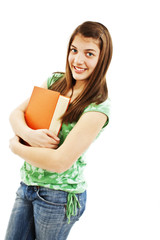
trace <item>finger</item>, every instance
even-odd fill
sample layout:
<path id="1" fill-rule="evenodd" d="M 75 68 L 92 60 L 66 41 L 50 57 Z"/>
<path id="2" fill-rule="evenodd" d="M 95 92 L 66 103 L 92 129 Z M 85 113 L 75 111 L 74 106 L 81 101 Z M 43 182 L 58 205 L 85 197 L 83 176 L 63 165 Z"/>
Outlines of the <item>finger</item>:
<path id="1" fill-rule="evenodd" d="M 44 143 L 44 144 L 49 145 L 58 145 L 60 140 L 56 140 L 52 138 L 49 137 Z"/>
<path id="2" fill-rule="evenodd" d="M 58 145 L 56 144 L 49 144 L 45 146 L 45 148 L 56 149 L 58 148 Z"/>
<path id="3" fill-rule="evenodd" d="M 57 141 L 61 140 L 51 131 L 47 129 L 44 129 L 44 132 L 50 137 L 56 140 Z"/>

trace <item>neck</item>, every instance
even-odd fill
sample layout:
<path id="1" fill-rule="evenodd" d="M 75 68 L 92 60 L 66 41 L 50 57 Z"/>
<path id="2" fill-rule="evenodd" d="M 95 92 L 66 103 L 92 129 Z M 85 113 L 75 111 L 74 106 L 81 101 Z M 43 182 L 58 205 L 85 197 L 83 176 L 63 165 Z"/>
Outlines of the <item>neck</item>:
<path id="1" fill-rule="evenodd" d="M 80 92 L 84 89 L 86 82 L 83 80 L 78 80 L 80 81 L 76 81 L 75 86 L 74 84 L 73 90 L 80 91 Z"/>

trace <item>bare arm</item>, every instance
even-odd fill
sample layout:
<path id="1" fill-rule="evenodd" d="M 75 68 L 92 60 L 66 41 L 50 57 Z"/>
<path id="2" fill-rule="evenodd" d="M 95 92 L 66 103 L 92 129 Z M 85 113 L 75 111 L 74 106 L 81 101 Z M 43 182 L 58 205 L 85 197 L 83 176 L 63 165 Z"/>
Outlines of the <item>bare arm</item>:
<path id="1" fill-rule="evenodd" d="M 96 112 L 90 112 L 83 114 L 75 126 L 68 135 L 66 139 L 62 145 L 57 149 L 53 149 L 33 147 L 28 147 L 20 144 L 17 138 L 12 139 L 10 143 L 11 150 L 18 155 L 34 166 L 42 168 L 51 171 L 61 173 L 65 171 L 70 168 L 73 164 L 89 146 L 93 141 L 103 126 L 107 119 L 107 116 L 102 113 Z"/>
<path id="2" fill-rule="evenodd" d="M 15 134 L 21 138 L 32 146 L 53 148 L 57 148 L 57 147 L 59 143 L 59 138 L 58 138 L 50 131 L 46 129 L 40 130 L 33 130 L 27 126 L 26 121 L 25 123 L 24 113 L 28 104 L 29 100 L 28 98 L 25 102 L 24 102 L 13 111 L 10 115 L 10 122 L 13 130 Z M 42 86 L 42 87 L 47 88 L 47 82 L 45 82 Z"/>

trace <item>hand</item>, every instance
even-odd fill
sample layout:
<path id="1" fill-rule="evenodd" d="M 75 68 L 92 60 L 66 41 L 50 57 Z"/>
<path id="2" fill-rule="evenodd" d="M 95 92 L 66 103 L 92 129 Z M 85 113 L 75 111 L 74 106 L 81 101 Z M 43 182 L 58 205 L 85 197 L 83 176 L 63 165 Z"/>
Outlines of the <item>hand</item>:
<path id="1" fill-rule="evenodd" d="M 18 136 L 14 136 L 11 140 L 10 138 L 10 140 L 9 144 L 10 142 L 9 146 L 12 152 L 16 154 L 17 152 L 17 148 L 20 143 L 20 138 Z"/>
<path id="2" fill-rule="evenodd" d="M 37 130 L 32 130 L 28 132 L 27 138 L 26 140 L 29 145 L 33 147 L 39 147 L 50 148 L 54 149 L 58 148 L 58 147 L 60 140 L 53 132 L 47 129 L 39 129 Z"/>

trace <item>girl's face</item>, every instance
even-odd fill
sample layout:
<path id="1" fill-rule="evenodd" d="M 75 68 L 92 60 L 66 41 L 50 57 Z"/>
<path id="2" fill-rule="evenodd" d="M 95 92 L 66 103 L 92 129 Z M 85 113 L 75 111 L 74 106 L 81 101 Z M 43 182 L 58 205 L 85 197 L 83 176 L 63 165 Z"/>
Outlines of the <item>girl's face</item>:
<path id="1" fill-rule="evenodd" d="M 83 36 L 79 34 L 77 35 L 76 35 L 70 47 L 70 52 L 68 58 L 69 65 L 72 73 L 73 78 L 78 81 L 80 80 L 83 81 L 87 79 L 91 74 L 95 68 L 97 64 L 99 57 L 100 51 L 99 44 L 99 40 L 95 40 L 97 39 L 83 37 Z"/>

